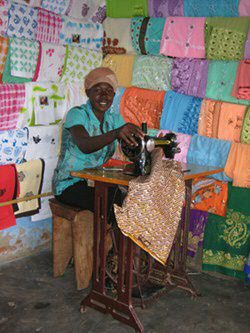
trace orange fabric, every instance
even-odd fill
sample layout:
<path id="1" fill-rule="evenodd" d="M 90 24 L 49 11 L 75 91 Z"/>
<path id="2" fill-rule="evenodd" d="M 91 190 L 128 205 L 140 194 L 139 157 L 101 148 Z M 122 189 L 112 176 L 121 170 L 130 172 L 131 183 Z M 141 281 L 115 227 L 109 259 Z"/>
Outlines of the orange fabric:
<path id="1" fill-rule="evenodd" d="M 0 81 L 2 81 L 2 74 L 4 69 L 5 63 L 7 57 L 8 49 L 8 38 L 3 38 L 5 37 L 0 36 Z"/>
<path id="2" fill-rule="evenodd" d="M 245 60 L 239 62 L 238 68 L 233 88 L 232 92 L 232 96 L 236 97 L 237 99 L 241 99 L 250 100 L 250 60 Z"/>
<path id="3" fill-rule="evenodd" d="M 218 130 L 218 125 L 219 119 L 220 109 L 222 102 L 214 101 L 216 100 L 203 99 L 200 112 L 198 126 L 198 134 L 201 135 L 209 137 L 217 138 Z"/>
<path id="4" fill-rule="evenodd" d="M 250 187 L 250 145 L 246 144 L 238 143 L 232 143 L 225 168 L 224 170 L 227 176 L 231 177 L 233 180 L 233 186 L 244 187 Z"/>
<path id="5" fill-rule="evenodd" d="M 211 213 L 222 216 L 226 216 L 226 208 L 228 197 L 228 183 L 204 177 L 203 177 L 193 180 L 192 189 L 192 193 L 191 208 Z"/>
<path id="6" fill-rule="evenodd" d="M 148 128 L 160 129 L 160 120 L 162 112 L 165 92 L 163 91 L 156 91 L 134 87 L 128 87 L 125 91 L 122 97 L 120 105 L 121 114 L 126 122 L 130 122 L 136 125 L 141 126 L 141 122 L 147 122 Z"/>

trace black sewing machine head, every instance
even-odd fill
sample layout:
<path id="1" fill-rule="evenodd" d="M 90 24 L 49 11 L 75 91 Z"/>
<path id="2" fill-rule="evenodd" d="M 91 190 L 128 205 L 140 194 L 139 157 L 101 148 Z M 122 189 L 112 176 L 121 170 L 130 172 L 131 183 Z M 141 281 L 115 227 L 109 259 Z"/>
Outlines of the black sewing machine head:
<path id="1" fill-rule="evenodd" d="M 135 139 L 138 145 L 133 147 L 129 145 L 124 141 L 122 139 L 120 143 L 122 151 L 134 164 L 134 175 L 145 175 L 150 173 L 151 167 L 151 152 L 157 147 L 161 147 L 163 150 L 166 158 L 173 159 L 175 154 L 181 151 L 178 147 L 178 143 L 176 142 L 177 136 L 173 133 L 168 133 L 163 137 L 153 137 L 147 135 L 147 124 L 142 122 L 142 129 L 145 134 L 144 139 L 141 139 L 135 136 Z"/>

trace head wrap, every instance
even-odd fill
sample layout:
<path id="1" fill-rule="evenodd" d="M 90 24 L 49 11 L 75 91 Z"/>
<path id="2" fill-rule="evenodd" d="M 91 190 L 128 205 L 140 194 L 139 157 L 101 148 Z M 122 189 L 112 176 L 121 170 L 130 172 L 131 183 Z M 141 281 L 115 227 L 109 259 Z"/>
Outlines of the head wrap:
<path id="1" fill-rule="evenodd" d="M 99 83 L 107 83 L 111 85 L 113 88 L 115 92 L 118 86 L 118 82 L 115 74 L 111 69 L 104 67 L 98 67 L 100 68 L 96 68 L 93 70 L 86 76 L 84 84 L 85 88 L 85 90 L 87 90 L 91 88 L 95 85 Z"/>

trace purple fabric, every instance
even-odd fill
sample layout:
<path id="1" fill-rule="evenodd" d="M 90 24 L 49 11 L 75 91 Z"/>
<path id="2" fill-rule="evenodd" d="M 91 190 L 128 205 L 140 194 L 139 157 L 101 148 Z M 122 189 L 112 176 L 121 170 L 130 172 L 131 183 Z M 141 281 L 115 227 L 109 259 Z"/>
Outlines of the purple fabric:
<path id="1" fill-rule="evenodd" d="M 148 16 L 153 17 L 158 17 L 177 16 L 184 16 L 184 0 L 148 0 Z"/>
<path id="2" fill-rule="evenodd" d="M 197 251 L 198 247 L 200 247 L 203 245 L 204 235 L 205 224 L 207 223 L 208 217 L 208 212 L 204 212 L 199 210 L 191 210 L 190 217 L 189 233 L 188 240 L 188 255 L 192 257 L 194 257 Z M 184 214 L 185 212 L 183 208 L 182 213 L 182 228 L 183 230 L 184 218 Z"/>
<path id="3" fill-rule="evenodd" d="M 201 98 L 205 97 L 206 88 L 208 72 L 208 60 L 195 59 L 187 58 L 177 58 L 173 60 L 172 74 L 171 85 L 173 90 L 179 93 L 190 95 Z"/>
<path id="4" fill-rule="evenodd" d="M 249 30 L 247 38 L 245 45 L 245 48 L 244 59 L 250 59 L 250 30 Z"/>

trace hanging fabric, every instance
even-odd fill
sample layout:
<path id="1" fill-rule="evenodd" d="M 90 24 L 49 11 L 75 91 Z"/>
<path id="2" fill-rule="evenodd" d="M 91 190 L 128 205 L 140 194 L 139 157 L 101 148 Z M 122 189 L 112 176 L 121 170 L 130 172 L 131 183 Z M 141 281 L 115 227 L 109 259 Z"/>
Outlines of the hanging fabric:
<path id="1" fill-rule="evenodd" d="M 68 8 L 71 1 L 72 0 L 42 0 L 42 2 L 41 7 L 49 11 L 53 12 L 57 14 L 64 15 L 66 12 Z"/>
<path id="2" fill-rule="evenodd" d="M 7 58 L 9 43 L 9 39 L 4 37 L 0 36 L 0 83 L 2 80 L 2 74 L 4 70 L 5 63 Z"/>
<path id="3" fill-rule="evenodd" d="M 237 99 L 241 99 L 250 100 L 250 60 L 244 60 L 246 61 L 241 61 L 239 62 L 236 76 L 232 92 L 232 96 L 236 97 Z"/>
<path id="4" fill-rule="evenodd" d="M 247 111 L 246 111 L 242 127 L 240 142 L 241 140 L 241 143 L 250 144 L 250 107 L 248 107 Z"/>
<path id="5" fill-rule="evenodd" d="M 8 25 L 8 14 L 10 6 L 10 1 L 8 0 L 0 0 L 0 32 L 0 36 L 6 36 Z"/>
<path id="6" fill-rule="evenodd" d="M 238 15 L 238 6 L 239 0 L 201 0 L 203 1 L 197 0 L 184 0 L 184 16 L 197 17 L 237 17 Z"/>
<path id="7" fill-rule="evenodd" d="M 148 0 L 148 16 L 153 17 L 158 17 L 179 16 L 184 16 L 184 0 L 164 0 L 166 1 L 158 0 Z"/>
<path id="8" fill-rule="evenodd" d="M 86 19 L 84 18 L 90 19 L 95 23 L 102 23 L 106 16 L 106 1 L 104 0 L 71 0 L 68 8 L 66 12 L 66 15 L 73 18 L 80 19 Z"/>
<path id="9" fill-rule="evenodd" d="M 60 35 L 62 28 L 62 17 L 59 15 L 48 11 L 41 8 L 39 8 L 38 12 L 38 16 L 37 21 L 38 19 L 36 38 L 33 38 L 41 42 L 45 42 L 59 44 L 60 40 Z"/>
<path id="10" fill-rule="evenodd" d="M 127 18 L 139 16 L 147 16 L 148 8 L 147 4 L 149 0 L 126 0 L 128 1 L 120 0 L 106 0 L 106 13 L 107 17 L 120 18 Z"/>

